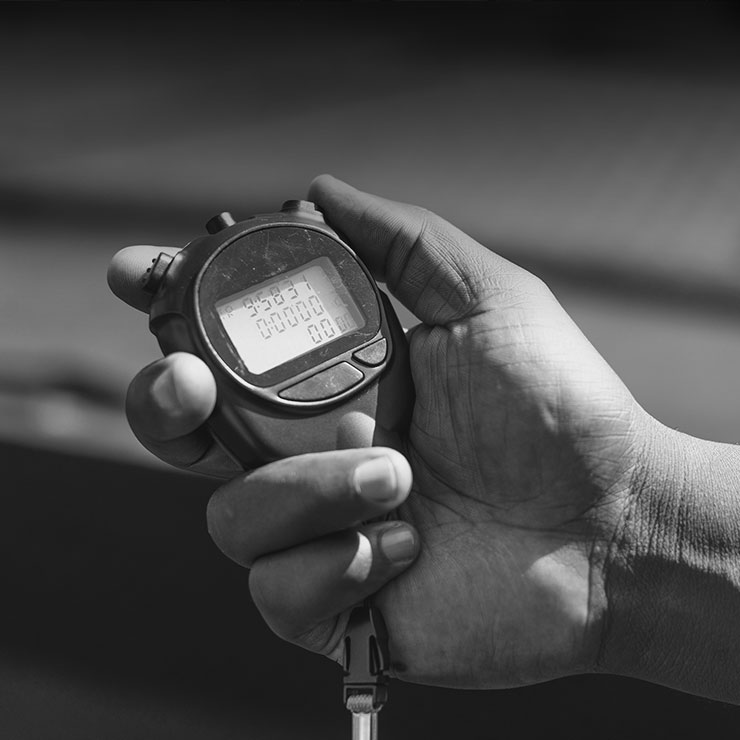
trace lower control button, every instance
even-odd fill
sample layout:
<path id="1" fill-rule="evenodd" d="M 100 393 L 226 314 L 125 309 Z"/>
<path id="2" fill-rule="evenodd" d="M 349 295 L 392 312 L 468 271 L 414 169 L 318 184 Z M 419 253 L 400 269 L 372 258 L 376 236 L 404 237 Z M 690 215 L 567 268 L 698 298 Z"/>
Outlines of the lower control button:
<path id="1" fill-rule="evenodd" d="M 352 358 L 368 366 L 378 366 L 384 362 L 387 352 L 387 340 L 384 337 L 365 348 L 354 353 Z"/>
<path id="2" fill-rule="evenodd" d="M 294 401 L 316 401 L 329 399 L 358 384 L 364 377 L 363 373 L 347 362 L 342 362 L 279 392 L 281 398 Z"/>

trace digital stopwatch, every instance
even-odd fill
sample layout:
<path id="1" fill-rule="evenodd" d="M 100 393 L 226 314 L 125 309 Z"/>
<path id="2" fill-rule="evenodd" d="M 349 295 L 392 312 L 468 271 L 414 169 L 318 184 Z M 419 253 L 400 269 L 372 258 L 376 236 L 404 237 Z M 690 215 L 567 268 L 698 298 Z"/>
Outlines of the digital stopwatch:
<path id="1" fill-rule="evenodd" d="M 399 432 L 408 425 L 413 398 L 406 339 L 392 307 L 356 254 L 325 222 L 320 211 L 310 201 L 287 201 L 278 213 L 259 215 L 237 222 L 225 211 L 206 224 L 207 234 L 192 241 L 174 256 L 161 253 L 145 276 L 143 288 L 152 295 L 149 325 L 165 355 L 180 350 L 198 355 L 209 367 L 217 383 L 217 405 L 208 422 L 212 434 L 234 459 L 248 469 L 270 461 L 302 453 L 376 445 L 398 446 Z"/>

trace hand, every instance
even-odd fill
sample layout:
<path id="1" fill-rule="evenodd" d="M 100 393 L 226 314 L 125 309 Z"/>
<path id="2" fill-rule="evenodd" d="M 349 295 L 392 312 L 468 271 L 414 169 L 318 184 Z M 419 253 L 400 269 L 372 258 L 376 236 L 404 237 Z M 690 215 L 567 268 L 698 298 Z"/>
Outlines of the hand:
<path id="1" fill-rule="evenodd" d="M 386 449 L 351 450 L 290 458 L 243 475 L 201 428 L 216 402 L 215 384 L 204 364 L 191 355 L 176 354 L 155 363 L 134 379 L 126 402 L 131 426 L 144 445 L 168 462 L 206 473 L 235 478 L 216 492 L 209 506 L 209 531 L 226 554 L 251 569 L 250 585 L 256 604 L 278 635 L 338 659 L 349 608 L 372 592 L 388 624 L 394 673 L 407 680 L 447 686 L 500 687 L 540 681 L 597 668 L 606 612 L 604 563 L 647 455 L 645 441 L 653 438 L 656 422 L 644 412 L 539 279 L 489 251 L 431 212 L 368 195 L 326 176 L 313 183 L 308 197 L 322 208 L 328 221 L 422 323 L 409 333 L 412 374 L 418 396 L 402 454 Z M 161 248 L 134 247 L 117 254 L 108 277 L 115 293 L 143 310 L 148 299 L 133 286 L 132 275 L 139 276 Z M 359 524 L 397 508 L 398 522 Z"/>

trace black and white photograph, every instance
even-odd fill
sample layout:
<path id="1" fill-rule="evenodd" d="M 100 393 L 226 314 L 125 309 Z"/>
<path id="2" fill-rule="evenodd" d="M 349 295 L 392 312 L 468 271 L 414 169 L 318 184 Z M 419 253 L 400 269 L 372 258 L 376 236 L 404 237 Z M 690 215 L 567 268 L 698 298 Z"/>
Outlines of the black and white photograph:
<path id="1" fill-rule="evenodd" d="M 740 9 L 731 3 L 471 2 L 327 2 L 0 2 L 0 740 L 634 740 L 738 738 L 740 727 Z"/>

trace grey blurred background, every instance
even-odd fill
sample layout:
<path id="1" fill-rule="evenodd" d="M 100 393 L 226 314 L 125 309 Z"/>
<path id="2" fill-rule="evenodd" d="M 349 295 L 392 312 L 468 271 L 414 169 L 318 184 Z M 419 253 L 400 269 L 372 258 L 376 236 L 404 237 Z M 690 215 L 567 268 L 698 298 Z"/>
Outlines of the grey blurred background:
<path id="1" fill-rule="evenodd" d="M 129 243 L 184 244 L 200 233 L 207 218 L 226 208 L 238 217 L 276 209 L 284 199 L 302 197 L 312 177 L 325 170 L 367 190 L 431 208 L 503 255 L 541 275 L 646 409 L 665 423 L 697 436 L 737 443 L 740 433 L 740 13 L 731 5 L 504 5 L 411 3 L 241 4 L 8 3 L 0 5 L 0 450 L 3 475 L 0 523 L 0 738 L 323 738 L 349 736 L 336 666 L 281 643 L 262 625 L 247 595 L 246 574 L 218 554 L 205 533 L 203 510 L 213 483 L 167 469 L 138 446 L 121 413 L 126 384 L 139 368 L 160 355 L 144 319 L 109 296 L 104 274 L 112 253 Z M 739 710 L 622 678 L 578 677 L 516 691 L 458 692 L 396 684 L 382 719 L 383 738 L 419 738 L 454 733 L 470 738 L 733 736 Z"/>

